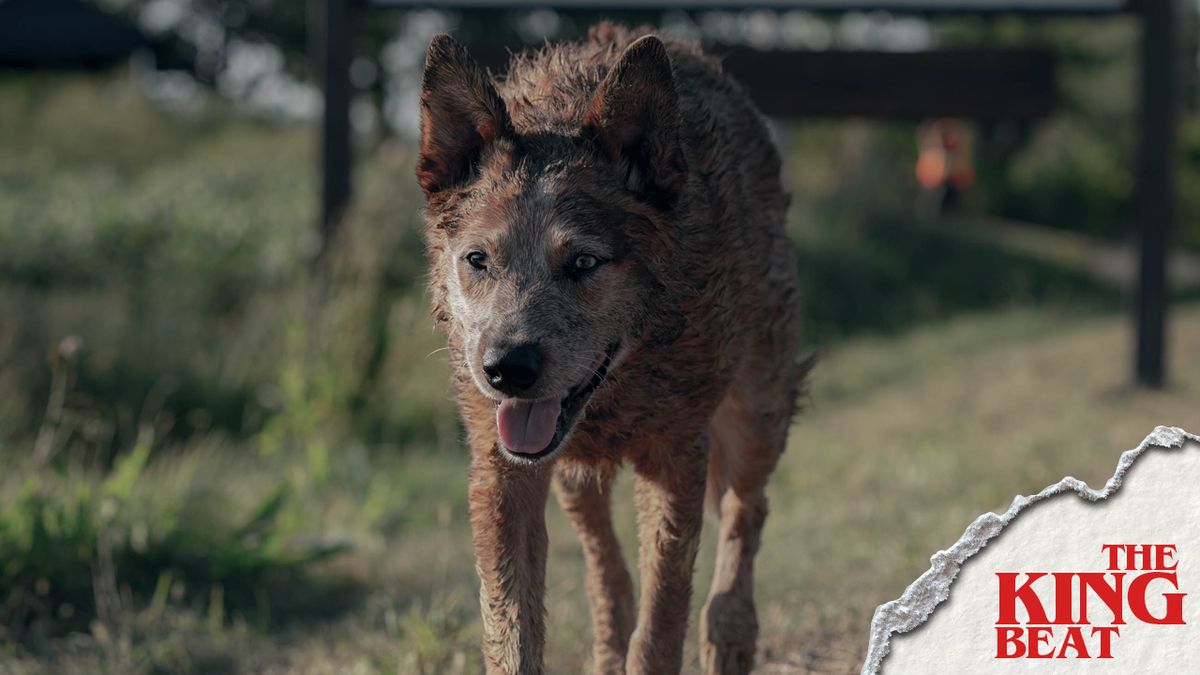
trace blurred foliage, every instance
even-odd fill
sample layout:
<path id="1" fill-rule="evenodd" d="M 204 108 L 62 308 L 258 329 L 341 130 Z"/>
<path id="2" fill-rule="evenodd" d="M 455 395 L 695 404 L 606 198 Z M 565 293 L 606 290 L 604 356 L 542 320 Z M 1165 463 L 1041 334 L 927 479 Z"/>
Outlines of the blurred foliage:
<path id="1" fill-rule="evenodd" d="M 0 82 L 0 135 L 17 140 L 0 157 L 0 305 L 24 320 L 0 326 L 0 385 L 15 394 L 0 406 L 0 430 L 7 434 L 27 434 L 41 423 L 39 412 L 50 382 L 47 350 L 65 336 L 80 336 L 85 348 L 68 410 L 107 421 L 86 431 L 108 456 L 134 441 L 138 421 L 151 409 L 176 436 L 214 429 L 238 436 L 260 431 L 266 418 L 297 402 L 296 384 L 318 366 L 312 355 L 323 348 L 342 361 L 324 366 L 331 377 L 325 396 L 341 409 L 352 403 L 356 420 L 380 442 L 436 442 L 437 434 L 455 434 L 442 377 L 413 377 L 445 362 L 421 357 L 438 346 L 425 318 L 419 280 L 423 263 L 409 156 L 403 152 L 379 153 L 358 187 L 364 206 L 345 229 L 347 242 L 357 237 L 365 243 L 346 247 L 338 278 L 325 290 L 329 311 L 318 317 L 311 316 L 314 178 L 307 130 L 244 121 L 217 106 L 195 121 L 155 112 L 124 81 L 42 80 L 31 78 Z M 429 348 L 419 354 L 394 347 L 411 337 Z M 410 397 L 417 391 L 420 399 L 395 411 L 383 401 Z M 441 389 L 425 392 L 429 379 L 440 382 Z M 328 330 L 309 330 L 311 321 Z M 80 118 L 86 130 L 73 130 Z"/>
<path id="2" fill-rule="evenodd" d="M 129 164 L 101 162 L 113 140 L 102 133 L 75 138 L 43 132 L 41 143 L 0 156 L 0 279 L 0 302 L 25 319 L 8 329 L 13 347 L 4 373 L 29 391 L 44 392 L 47 364 L 36 355 L 65 335 L 79 335 L 84 339 L 85 355 L 72 408 L 91 408 L 117 423 L 111 434 L 114 448 L 131 442 L 139 412 L 155 390 L 162 390 L 180 428 L 216 426 L 236 433 L 254 428 L 262 407 L 254 399 L 255 388 L 275 371 L 257 355 L 272 349 L 261 320 L 304 264 L 308 244 L 305 235 L 311 191 L 301 131 L 256 133 L 252 125 L 232 123 L 218 134 L 189 139 L 177 120 L 162 119 L 121 99 L 130 92 L 115 92 L 87 115 L 95 125 L 113 124 L 132 107 L 131 125 L 148 116 L 144 144 L 130 140 Z M 44 92 L 46 109 L 73 105 L 70 85 L 61 96 Z M 4 412 L 38 423 L 33 408 Z"/>
<path id="3" fill-rule="evenodd" d="M 301 540 L 300 534 L 312 534 L 294 507 L 291 486 L 280 482 L 243 504 L 230 491 L 202 481 L 185 464 L 172 474 L 147 469 L 153 441 L 148 432 L 129 452 L 119 457 L 111 471 L 98 473 L 75 463 L 60 474 L 7 457 L 18 469 L 7 474 L 0 485 L 0 639 L 39 640 L 71 630 L 87 630 L 92 619 L 110 621 L 137 596 L 161 607 L 172 595 L 177 603 L 198 596 L 221 623 L 225 611 L 255 611 L 255 601 L 280 603 L 285 586 L 294 582 L 305 566 L 346 549 L 343 543 Z"/>
<path id="4" fill-rule="evenodd" d="M 312 277 L 313 163 L 308 130 L 250 121 L 215 103 L 191 119 L 155 111 L 125 79 L 18 77 L 0 82 L 0 124 L 8 149 L 0 158 L 0 306 L 24 320 L 0 327 L 0 392 L 0 435 L 24 438 L 41 426 L 52 380 L 47 353 L 67 335 L 82 339 L 83 349 L 65 410 L 80 421 L 71 432 L 104 462 L 135 442 L 140 423 L 152 421 L 163 437 L 182 438 L 209 431 L 242 438 L 252 436 L 267 453 L 298 444 L 314 465 L 328 465 L 331 440 L 344 434 L 382 445 L 454 447 L 459 436 L 439 344 L 425 317 L 418 195 L 411 179 L 412 150 L 392 140 L 367 153 L 359 168 L 358 199 L 325 278 Z M 1003 305 L 1053 301 L 1097 307 L 1113 306 L 1115 295 L 1076 272 L 999 251 L 953 231 L 913 225 L 915 137 L 910 124 L 806 122 L 786 130 L 788 186 L 795 193 L 793 225 L 805 288 L 809 342 L 822 343 L 865 331 L 893 332 L 922 321 Z M 1079 198 L 1101 222 L 1123 204 L 1121 172 L 1108 172 L 1109 154 L 1074 160 L 1064 148 L 1092 146 L 1067 142 L 1033 144 L 1015 156 L 1005 187 L 1036 211 L 1067 209 Z M 1046 137 L 1091 138 L 1065 116 L 1042 125 Z M 980 210 L 991 202 L 984 184 L 966 207 Z M 1075 160 L 1081 170 L 1052 168 Z"/>
<path id="5" fill-rule="evenodd" d="M 1053 117 L 1030 126 L 1014 124 L 980 128 L 977 157 L 979 162 L 978 207 L 982 210 L 1043 225 L 1110 238 L 1132 240 L 1135 236 L 1132 207 L 1138 93 L 1138 27 L 1132 18 L 1027 19 L 1006 17 L 993 20 L 961 19 L 938 21 L 943 44 L 1035 45 L 1052 49 L 1058 59 L 1059 108 Z M 1177 241 L 1184 246 L 1200 249 L 1200 166 L 1200 118 L 1195 117 L 1193 103 L 1184 102 L 1191 113 L 1182 117 L 1178 145 L 1177 193 L 1180 199 L 1177 217 Z"/>
<path id="6" fill-rule="evenodd" d="M 939 18 L 931 21 L 938 45 L 1044 46 L 1057 54 L 1061 107 L 1052 119 L 1033 123 L 1001 123 L 978 128 L 978 184 L 976 204 L 986 212 L 1050 226 L 1118 239 L 1133 238 L 1131 202 L 1137 83 L 1137 22 L 1130 17 L 1048 18 L 1007 16 Z M 670 21 L 688 25 L 711 41 L 716 25 L 720 34 L 752 42 L 755 30 L 764 31 L 763 12 L 670 13 L 646 10 L 612 12 L 528 10 L 426 10 L 409 12 L 363 7 L 355 16 L 355 51 L 363 68 L 359 86 L 379 103 L 417 82 L 422 42 L 432 30 L 448 30 L 468 44 L 506 45 L 539 44 L 545 39 L 570 39 L 585 34 L 586 28 L 604 17 L 631 25 Z M 287 71 L 310 80 L 308 4 L 266 0 L 178 0 L 179 11 L 168 32 L 178 38 L 193 62 L 203 49 L 186 44 L 212 42 L 210 64 L 195 65 L 207 82 L 215 81 L 233 40 L 269 43 L 281 51 Z M 1200 165 L 1190 158 L 1200 152 L 1200 134 L 1186 131 L 1195 124 L 1189 121 L 1181 135 L 1179 241 L 1188 247 L 1200 247 L 1200 208 L 1190 196 L 1200 188 Z M 107 0 L 108 4 L 140 17 L 168 14 L 159 0 Z M 836 38 L 838 19 L 806 15 L 811 21 L 824 21 Z M 389 83 L 389 68 L 412 71 Z M 387 55 L 397 45 L 406 56 L 399 59 Z M 411 103 L 411 91 L 396 101 Z M 787 23 L 782 14 L 772 27 Z"/>
<path id="7" fill-rule="evenodd" d="M 1119 293 L 1081 270 L 1001 249 L 956 226 L 954 219 L 926 224 L 913 216 L 918 189 L 909 169 L 916 161 L 912 124 L 852 122 L 842 123 L 802 123 L 784 133 L 788 158 L 785 181 L 793 195 L 791 234 L 796 243 L 808 343 L 823 346 L 860 333 L 894 334 L 922 323 L 965 313 L 1018 305 L 1054 304 L 1082 312 L 1116 308 L 1120 303 Z"/>
<path id="8" fill-rule="evenodd" d="M 1196 250 L 1200 250 L 1200 117 L 1192 115 L 1185 117 L 1182 121 L 1179 137 L 1181 154 L 1176 185 L 1176 193 L 1179 199 L 1177 211 L 1177 240 L 1180 245 Z"/>
<path id="9" fill-rule="evenodd" d="M 203 82 L 214 83 L 223 67 L 229 43 L 235 39 L 268 43 L 280 48 L 287 70 L 299 76 L 309 75 L 309 64 L 306 54 L 308 32 L 306 28 L 309 3 L 277 0 L 176 0 L 170 3 L 159 0 L 100 0 L 108 7 L 122 11 L 137 21 L 162 43 L 160 49 L 173 67 L 186 63 Z"/>
<path id="10" fill-rule="evenodd" d="M 423 357 L 438 345 L 425 313 L 420 277 L 423 265 L 408 153 L 380 151 L 358 187 L 365 207 L 351 217 L 324 274 L 313 274 L 313 172 L 308 129 L 274 126 L 239 117 L 217 103 L 197 117 L 179 118 L 149 107 L 127 78 L 29 77 L 0 80 L 0 299 L 0 310 L 21 320 L 0 323 L 0 457 L 12 469 L 0 478 L 0 622 L 9 637 L 34 646 L 67 630 L 89 630 L 96 636 L 167 612 L 166 606 L 201 608 L 220 626 L 227 614 L 260 623 L 295 614 L 298 602 L 326 613 L 353 599 L 336 585 L 311 588 L 300 579 L 311 564 L 345 549 L 348 541 L 323 538 L 320 524 L 340 513 L 323 494 L 354 494 L 344 508 L 366 535 L 392 530 L 445 504 L 438 485 L 408 487 L 399 501 L 391 493 L 404 482 L 377 476 L 346 440 L 357 436 L 384 444 L 446 446 L 458 438 L 441 359 Z M 229 455 L 241 452 L 240 471 L 230 474 Z"/>
<path id="11" fill-rule="evenodd" d="M 1134 124 L 1138 89 L 1136 75 L 1137 25 L 1128 18 L 1098 20 L 1076 19 L 1042 22 L 1000 22 L 991 30 L 998 43 L 1021 42 L 1049 47 L 1058 55 L 1059 109 L 1053 118 L 1038 123 L 1021 148 L 1008 160 L 998 183 L 981 185 L 983 191 L 995 194 L 993 204 L 1001 214 L 1041 224 L 1107 237 L 1126 238 L 1132 236 L 1131 205 L 1136 128 Z"/>

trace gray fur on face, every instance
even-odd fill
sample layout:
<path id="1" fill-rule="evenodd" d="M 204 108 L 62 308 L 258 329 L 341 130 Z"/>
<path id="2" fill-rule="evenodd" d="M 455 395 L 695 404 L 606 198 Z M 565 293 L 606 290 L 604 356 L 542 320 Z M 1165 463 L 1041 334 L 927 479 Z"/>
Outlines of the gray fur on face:
<path id="1" fill-rule="evenodd" d="M 466 360 L 474 383 L 487 396 L 496 400 L 503 395 L 489 385 L 481 370 L 485 349 L 531 343 L 539 346 L 543 359 L 543 374 L 524 399 L 564 398 L 571 389 L 590 376 L 589 368 L 609 346 L 627 336 L 616 334 L 606 312 L 608 302 L 579 302 L 582 293 L 603 294 L 604 285 L 613 281 L 604 265 L 613 259 L 613 244 L 593 232 L 606 224 L 574 220 L 560 162 L 532 176 L 528 164 L 523 164 L 506 179 L 522 186 L 519 198 L 501 206 L 479 204 L 480 217 L 493 217 L 497 221 L 479 229 L 479 236 L 457 238 L 446 252 L 457 261 L 448 296 L 449 307 L 462 336 Z M 592 274 L 577 279 L 567 271 L 577 255 L 590 254 L 605 262 Z M 478 251 L 487 255 L 487 271 L 475 270 L 464 260 L 468 254 Z"/>

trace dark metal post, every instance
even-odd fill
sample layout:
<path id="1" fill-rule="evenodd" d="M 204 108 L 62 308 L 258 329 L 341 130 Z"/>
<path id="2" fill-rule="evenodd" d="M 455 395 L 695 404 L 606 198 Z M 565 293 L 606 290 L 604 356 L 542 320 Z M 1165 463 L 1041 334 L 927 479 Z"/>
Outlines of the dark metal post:
<path id="1" fill-rule="evenodd" d="M 352 35 L 352 0 L 313 0 L 309 17 L 312 27 L 314 59 L 323 93 L 323 111 L 321 123 L 320 164 L 321 196 L 319 230 L 323 252 L 337 229 L 351 198 L 352 157 L 350 117 L 351 87 L 349 75 Z"/>
<path id="2" fill-rule="evenodd" d="M 1167 263 L 1174 211 L 1174 160 L 1177 76 L 1175 42 L 1175 2 L 1171 0 L 1149 0 L 1138 4 L 1142 19 L 1139 142 L 1135 188 L 1136 214 L 1140 246 L 1140 271 L 1136 302 L 1137 330 L 1135 381 L 1144 386 L 1159 388 L 1164 385 L 1166 374 L 1166 328 L 1169 292 Z"/>

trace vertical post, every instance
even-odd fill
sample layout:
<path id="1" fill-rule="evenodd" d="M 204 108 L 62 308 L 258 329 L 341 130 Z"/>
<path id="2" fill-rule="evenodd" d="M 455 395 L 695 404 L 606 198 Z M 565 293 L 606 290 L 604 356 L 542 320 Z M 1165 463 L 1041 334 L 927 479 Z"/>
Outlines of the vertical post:
<path id="1" fill-rule="evenodd" d="M 323 94 L 323 108 L 320 136 L 320 170 L 321 192 L 319 230 L 322 253 L 337 230 L 351 198 L 352 157 L 350 117 L 351 87 L 349 75 L 353 26 L 351 0 L 311 0 L 309 17 L 312 25 L 314 60 Z"/>
<path id="2" fill-rule="evenodd" d="M 1147 0 L 1137 4 L 1142 18 L 1139 144 L 1135 188 L 1136 214 L 1140 248 L 1140 268 L 1136 302 L 1137 337 L 1135 376 L 1138 384 L 1159 389 L 1165 384 L 1166 327 L 1169 292 L 1167 262 L 1174 211 L 1174 160 L 1177 72 L 1176 68 L 1174 0 Z"/>

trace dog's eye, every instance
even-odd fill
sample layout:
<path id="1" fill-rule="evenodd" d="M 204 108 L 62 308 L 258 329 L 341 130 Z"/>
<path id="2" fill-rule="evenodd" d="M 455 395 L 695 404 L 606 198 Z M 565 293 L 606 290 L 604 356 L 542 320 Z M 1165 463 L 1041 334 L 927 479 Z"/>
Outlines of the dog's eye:
<path id="1" fill-rule="evenodd" d="M 486 270 L 487 268 L 486 264 L 487 258 L 486 254 L 480 251 L 472 251 L 465 256 L 465 260 L 474 268 L 478 270 Z"/>
<path id="2" fill-rule="evenodd" d="M 587 272 L 598 266 L 600 262 L 596 256 L 588 254 L 579 254 L 574 259 L 572 266 L 574 271 L 578 273 Z"/>

